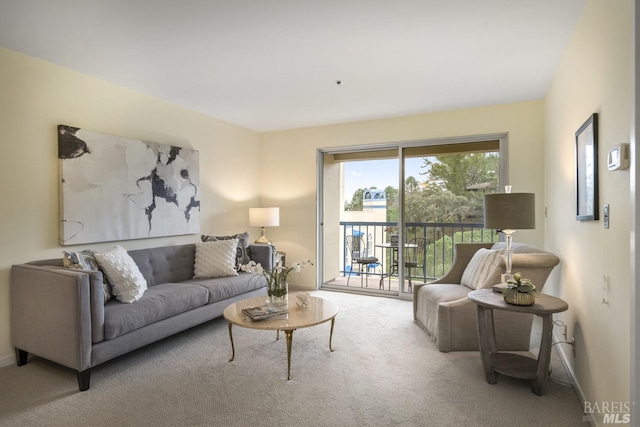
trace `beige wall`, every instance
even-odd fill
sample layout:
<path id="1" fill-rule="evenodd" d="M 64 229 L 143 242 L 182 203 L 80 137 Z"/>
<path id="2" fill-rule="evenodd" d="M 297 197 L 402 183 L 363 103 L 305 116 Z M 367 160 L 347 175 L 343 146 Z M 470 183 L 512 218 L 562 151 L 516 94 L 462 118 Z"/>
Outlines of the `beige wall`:
<path id="1" fill-rule="evenodd" d="M 58 243 L 58 170 L 56 125 L 66 124 L 103 132 L 192 148 L 200 151 L 201 209 L 201 230 L 206 233 L 235 233 L 248 229 L 248 207 L 258 204 L 257 171 L 259 135 L 254 132 L 163 102 L 87 76 L 0 48 L 0 145 L 2 149 L 0 176 L 3 183 L 0 223 L 0 366 L 13 362 L 13 351 L 9 335 L 9 274 L 11 265 L 36 259 L 60 257 L 63 249 Z M 198 235 L 121 242 L 128 249 L 197 241 Z M 115 242 L 81 246 L 99 249 L 110 249 Z M 250 230 L 257 237 L 258 230 Z"/>
<path id="2" fill-rule="evenodd" d="M 0 114 L 3 196 L 0 227 L 0 366 L 13 358 L 9 335 L 9 269 L 11 264 L 60 255 L 62 248 L 58 244 L 58 186 L 56 125 L 62 123 L 104 132 L 194 148 L 201 152 L 202 231 L 208 233 L 240 232 L 247 228 L 249 206 L 281 206 L 281 226 L 267 231 L 290 262 L 302 257 L 316 259 L 316 157 L 317 149 L 508 132 L 510 181 L 515 191 L 536 192 L 537 226 L 535 231 L 518 232 L 516 239 L 545 247 L 560 256 L 562 263 L 553 273 L 544 291 L 567 299 L 571 309 L 558 317 L 569 326 L 569 337 L 576 337 L 576 358 L 565 352 L 587 401 L 625 401 L 629 399 L 630 212 L 628 171 L 606 172 L 605 153 L 612 145 L 629 141 L 631 92 L 631 0 L 590 0 L 545 100 L 260 134 L 129 91 L 117 86 L 0 48 Z M 593 111 L 600 114 L 600 201 L 611 205 L 611 228 L 605 231 L 601 222 L 576 222 L 574 216 L 574 132 Z M 196 241 L 197 235 L 122 242 L 127 249 Z M 304 270 L 298 285 L 316 288 L 314 268 Z M 604 274 L 610 285 L 608 304 L 602 304 L 601 278 Z M 91 245 L 98 250 L 112 247 L 114 242 Z"/>
<path id="3" fill-rule="evenodd" d="M 265 167 L 261 168 L 261 195 L 263 203 L 280 206 L 281 219 L 279 227 L 269 231 L 269 236 L 278 248 L 287 252 L 287 259 L 309 258 L 316 259 L 316 153 L 319 148 L 340 147 L 486 134 L 508 133 L 510 182 L 516 191 L 536 193 L 536 231 L 518 231 L 516 240 L 542 246 L 544 234 L 543 193 L 544 188 L 543 121 L 543 101 L 518 103 L 353 123 L 266 133 L 261 135 L 261 157 Z M 303 272 L 298 284 L 310 288 L 316 288 L 315 273 L 308 269 Z"/>
<path id="4" fill-rule="evenodd" d="M 561 345 L 574 372 L 581 391 L 587 401 L 629 401 L 630 349 L 630 211 L 630 170 L 608 172 L 606 165 L 607 151 L 616 144 L 629 142 L 631 122 L 633 13 L 631 1 L 588 0 L 586 8 L 545 99 L 545 185 L 548 214 L 546 233 L 547 248 L 560 256 L 562 263 L 549 280 L 545 290 L 568 301 L 570 310 L 556 317 L 568 325 L 569 336 L 576 339 L 576 358 L 567 345 Z M 575 132 L 593 112 L 599 113 L 600 213 L 602 219 L 602 204 L 609 204 L 611 213 L 610 228 L 604 230 L 603 221 L 580 222 L 575 220 L 574 176 L 575 172 Z M 601 286 L 603 275 L 609 284 L 608 303 L 601 303 L 604 296 Z"/>

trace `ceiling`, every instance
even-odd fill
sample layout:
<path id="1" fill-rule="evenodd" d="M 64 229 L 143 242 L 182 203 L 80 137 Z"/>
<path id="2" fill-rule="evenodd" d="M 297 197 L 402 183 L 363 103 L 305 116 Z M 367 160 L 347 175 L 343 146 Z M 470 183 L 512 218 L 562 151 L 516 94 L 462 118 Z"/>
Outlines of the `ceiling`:
<path id="1" fill-rule="evenodd" d="M 587 0 L 166 0 L 0 0 L 0 45 L 259 132 L 382 118 L 538 99 L 545 94 Z"/>

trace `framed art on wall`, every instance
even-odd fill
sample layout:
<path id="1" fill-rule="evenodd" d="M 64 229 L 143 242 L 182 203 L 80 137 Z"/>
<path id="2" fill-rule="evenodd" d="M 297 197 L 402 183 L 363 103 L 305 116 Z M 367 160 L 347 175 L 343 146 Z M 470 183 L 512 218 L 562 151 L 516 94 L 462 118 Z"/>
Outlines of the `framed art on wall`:
<path id="1" fill-rule="evenodd" d="M 576 219 L 580 221 L 599 220 L 598 197 L 598 119 L 597 113 L 593 113 L 575 133 L 576 147 Z"/>
<path id="2" fill-rule="evenodd" d="M 196 150 L 107 134 L 65 125 L 58 125 L 58 154 L 60 166 L 60 244 L 67 245 L 200 233 L 199 154 Z"/>

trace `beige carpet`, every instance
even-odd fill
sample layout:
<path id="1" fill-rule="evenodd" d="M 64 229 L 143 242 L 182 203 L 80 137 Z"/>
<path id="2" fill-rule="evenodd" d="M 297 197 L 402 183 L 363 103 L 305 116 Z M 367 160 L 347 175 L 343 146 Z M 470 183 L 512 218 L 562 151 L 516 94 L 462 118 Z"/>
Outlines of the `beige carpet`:
<path id="1" fill-rule="evenodd" d="M 533 395 L 527 381 L 501 377 L 495 386 L 485 383 L 478 352 L 440 353 L 421 329 L 413 323 L 410 301 L 329 292 L 316 292 L 320 296 L 335 301 L 340 308 L 335 327 L 332 353 L 328 350 L 329 323 L 296 331 L 293 338 L 292 380 L 286 381 L 286 344 L 283 334 L 278 342 L 272 332 L 234 328 L 236 361 L 229 363 L 230 349 L 226 321 L 218 319 L 95 368 L 89 392 L 77 392 L 76 376 L 71 372 L 36 357 L 23 367 L 10 366 L 0 369 L 0 426 L 387 426 L 583 426 L 581 406 L 558 358 L 554 357 L 552 379 L 547 384 L 544 397 Z"/>

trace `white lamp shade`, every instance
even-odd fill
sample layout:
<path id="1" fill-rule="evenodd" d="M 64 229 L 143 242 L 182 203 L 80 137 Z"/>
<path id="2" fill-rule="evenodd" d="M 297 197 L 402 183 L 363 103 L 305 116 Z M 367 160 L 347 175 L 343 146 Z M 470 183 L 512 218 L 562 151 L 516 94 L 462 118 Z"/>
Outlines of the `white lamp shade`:
<path id="1" fill-rule="evenodd" d="M 265 227 L 274 227 L 279 226 L 279 207 L 272 207 L 268 208 L 249 208 L 249 220 L 250 226 Z"/>

